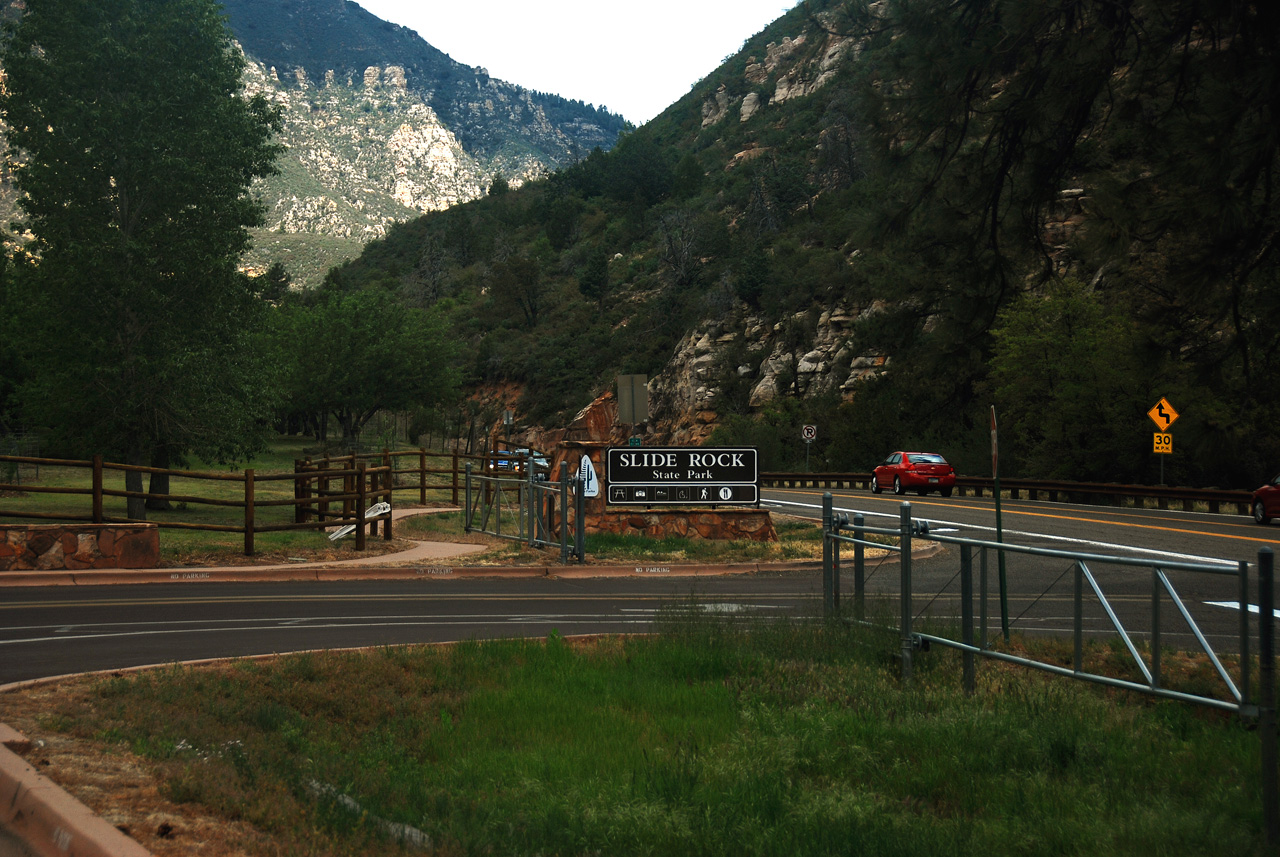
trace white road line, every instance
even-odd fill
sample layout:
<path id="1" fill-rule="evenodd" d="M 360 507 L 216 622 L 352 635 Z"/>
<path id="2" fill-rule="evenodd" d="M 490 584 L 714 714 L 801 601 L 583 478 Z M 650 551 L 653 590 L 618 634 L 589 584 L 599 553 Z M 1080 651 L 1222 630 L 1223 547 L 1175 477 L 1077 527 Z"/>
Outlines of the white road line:
<path id="1" fill-rule="evenodd" d="M 1142 554 L 1172 559 L 1235 567 L 1237 562 L 1221 558 L 1183 554 L 1090 540 L 1072 538 L 1050 534 L 1006 529 L 1002 530 L 1005 536 L 1020 536 L 1134 554 Z M 935 524 L 994 533 L 995 527 L 929 518 L 914 517 L 915 521 L 927 521 L 932 529 Z M 851 514 L 861 514 L 866 518 L 873 517 L 892 518 L 895 522 L 900 519 L 900 515 L 845 508 L 833 508 L 833 511 Z M 791 506 L 810 509 L 822 509 L 821 505 L 772 500 L 761 500 L 762 505 Z"/>
<path id="2" fill-rule="evenodd" d="M 1210 606 L 1222 607 L 1228 609 L 1239 611 L 1239 601 L 1210 601 L 1204 603 Z M 1261 615 L 1260 605 L 1253 604 L 1249 604 L 1247 608 L 1249 613 Z M 1280 616 L 1280 611 L 1273 609 L 1272 613 L 1273 617 Z"/>

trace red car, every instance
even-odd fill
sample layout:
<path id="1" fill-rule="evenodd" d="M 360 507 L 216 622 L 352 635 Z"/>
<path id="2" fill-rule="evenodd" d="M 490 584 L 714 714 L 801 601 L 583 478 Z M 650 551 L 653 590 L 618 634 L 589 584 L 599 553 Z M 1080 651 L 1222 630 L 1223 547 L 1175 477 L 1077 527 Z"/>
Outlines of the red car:
<path id="1" fill-rule="evenodd" d="M 876 494 L 891 486 L 895 494 L 902 495 L 908 490 L 915 490 L 922 496 L 936 490 L 943 497 L 950 497 L 954 488 L 956 477 L 954 468 L 940 455 L 932 452 L 893 452 L 880 466 L 874 468 L 871 489 Z"/>
<path id="2" fill-rule="evenodd" d="M 1268 524 L 1272 518 L 1280 517 L 1280 474 L 1269 483 L 1255 490 L 1252 495 L 1252 511 L 1254 519 L 1258 524 Z"/>

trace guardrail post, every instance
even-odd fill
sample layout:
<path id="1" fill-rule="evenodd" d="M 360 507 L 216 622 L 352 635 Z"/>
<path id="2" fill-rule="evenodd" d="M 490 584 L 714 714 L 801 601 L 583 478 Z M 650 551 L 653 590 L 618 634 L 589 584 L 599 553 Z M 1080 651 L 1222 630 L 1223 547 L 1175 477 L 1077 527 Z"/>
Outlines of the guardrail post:
<path id="1" fill-rule="evenodd" d="M 103 460 L 101 455 L 94 455 L 92 461 L 92 515 L 94 524 L 100 524 L 104 522 L 103 498 Z"/>
<path id="2" fill-rule="evenodd" d="M 254 541 L 255 515 L 255 484 L 254 477 L 255 471 L 247 468 L 244 472 L 244 555 L 253 556 L 255 547 Z"/>
<path id="3" fill-rule="evenodd" d="M 854 549 L 854 602 L 855 618 L 859 621 L 865 620 L 865 549 L 863 542 L 866 534 L 862 531 L 866 521 L 862 514 L 855 514 L 853 521 L 855 542 Z"/>
<path id="4" fill-rule="evenodd" d="M 961 544 L 960 549 L 960 569 L 962 642 L 968 647 L 972 647 L 974 640 L 973 601 L 972 548 L 969 544 Z M 964 691 L 971 696 L 975 690 L 975 660 L 974 653 L 966 647 L 962 655 Z"/>
<path id="5" fill-rule="evenodd" d="M 901 604 L 900 617 L 901 677 L 903 682 L 910 682 L 912 675 L 912 657 L 914 642 L 912 635 L 912 574 L 911 561 L 912 535 L 911 504 L 905 501 L 900 506 L 900 600 Z"/>
<path id="6" fill-rule="evenodd" d="M 822 519 L 823 541 L 822 566 L 823 572 L 822 580 L 823 584 L 823 614 L 825 618 L 830 618 L 834 612 L 832 579 L 833 575 L 833 496 L 829 491 L 823 494 L 822 505 Z"/>
<path id="7" fill-rule="evenodd" d="M 366 550 L 366 542 L 367 526 L 364 516 L 365 511 L 368 505 L 366 484 L 367 478 L 367 465 L 363 462 L 358 462 L 356 469 L 356 492 L 357 496 L 356 503 L 357 508 L 355 512 L 356 522 L 356 551 L 362 551 Z M 350 499 L 343 502 L 349 505 Z"/>
<path id="8" fill-rule="evenodd" d="M 1258 731 L 1261 738 L 1262 792 L 1264 822 L 1267 844 L 1273 848 L 1280 843 L 1280 786 L 1277 769 L 1277 753 L 1274 644 L 1274 551 L 1269 547 L 1263 547 L 1258 553 L 1259 581 L 1260 699 Z"/>

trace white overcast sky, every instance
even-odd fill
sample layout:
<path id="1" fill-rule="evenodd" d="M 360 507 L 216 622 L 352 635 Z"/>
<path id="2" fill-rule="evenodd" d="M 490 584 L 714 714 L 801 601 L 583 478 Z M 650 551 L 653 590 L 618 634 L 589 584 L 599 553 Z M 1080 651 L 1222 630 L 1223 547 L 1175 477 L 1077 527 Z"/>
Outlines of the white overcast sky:
<path id="1" fill-rule="evenodd" d="M 492 76 L 514 84 L 607 108 L 639 126 L 661 112 L 740 49 L 745 41 L 795 6 L 798 0 L 645 0 L 641 3 L 618 0 L 450 0 L 356 0 L 361 6 L 380 18 L 409 27 L 436 48 L 467 65 L 486 68 Z"/>

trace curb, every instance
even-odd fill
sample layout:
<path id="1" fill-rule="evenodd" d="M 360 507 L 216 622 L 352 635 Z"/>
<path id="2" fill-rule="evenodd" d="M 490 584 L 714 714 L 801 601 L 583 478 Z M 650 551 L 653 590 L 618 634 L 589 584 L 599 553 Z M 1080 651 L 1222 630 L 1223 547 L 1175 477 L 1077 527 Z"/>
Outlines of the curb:
<path id="1" fill-rule="evenodd" d="M 8 727 L 4 727 L 4 746 L 0 746 L 0 824 L 15 835 L 29 848 L 43 857 L 152 857 L 151 852 L 108 823 L 36 770 L 8 747 L 11 740 L 20 743 L 27 740 Z"/>
<path id="2" fill-rule="evenodd" d="M 0 587 L 63 586 L 84 586 L 163 583 L 340 581 L 345 580 L 429 580 L 484 578 L 541 578 L 574 579 L 598 577 L 693 577 L 756 573 L 763 571 L 807 571 L 822 567 L 819 560 L 792 562 L 724 564 L 719 565 L 662 563 L 617 565 L 457 566 L 446 565 L 321 567 L 221 568 L 152 569 L 146 570 L 93 570 L 45 573 L 35 572 L 0 573 Z"/>

